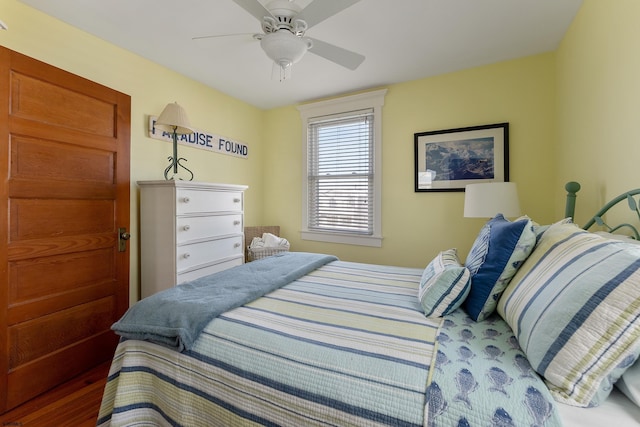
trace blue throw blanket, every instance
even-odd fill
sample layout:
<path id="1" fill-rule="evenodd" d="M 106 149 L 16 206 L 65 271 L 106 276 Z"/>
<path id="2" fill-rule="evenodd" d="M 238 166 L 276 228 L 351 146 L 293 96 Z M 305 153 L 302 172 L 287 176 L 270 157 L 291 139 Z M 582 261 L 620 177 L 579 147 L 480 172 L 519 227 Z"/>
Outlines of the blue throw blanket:
<path id="1" fill-rule="evenodd" d="M 119 321 L 112 325 L 112 329 L 123 338 L 151 341 L 174 349 L 181 352 L 190 349 L 204 327 L 214 318 L 227 311 L 250 302 L 305 275 L 321 266 L 338 259 L 334 256 L 300 252 L 287 252 L 242 265 L 188 282 L 145 298 L 130 308 Z"/>

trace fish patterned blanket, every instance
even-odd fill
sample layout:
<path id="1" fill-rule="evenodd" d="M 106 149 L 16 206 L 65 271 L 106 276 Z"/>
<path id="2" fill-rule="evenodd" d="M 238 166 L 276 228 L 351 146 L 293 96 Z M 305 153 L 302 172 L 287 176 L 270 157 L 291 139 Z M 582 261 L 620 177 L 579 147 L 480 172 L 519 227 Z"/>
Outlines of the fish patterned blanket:
<path id="1" fill-rule="evenodd" d="M 497 314 L 484 321 L 476 323 L 460 309 L 445 318 L 437 339 L 438 344 L 435 367 L 427 393 L 428 427 L 448 426 L 469 427 L 513 427 L 517 426 L 554 427 L 562 425 L 552 397 L 541 378 L 533 371 L 510 328 Z"/>

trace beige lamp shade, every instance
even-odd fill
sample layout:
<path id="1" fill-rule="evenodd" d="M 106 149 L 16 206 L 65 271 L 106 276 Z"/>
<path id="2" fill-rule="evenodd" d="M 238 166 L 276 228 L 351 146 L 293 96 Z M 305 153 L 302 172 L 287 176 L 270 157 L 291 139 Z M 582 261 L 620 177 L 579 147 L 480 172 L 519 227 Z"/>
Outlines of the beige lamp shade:
<path id="1" fill-rule="evenodd" d="M 181 106 L 174 102 L 167 105 L 157 119 L 155 125 L 156 128 L 170 132 L 180 134 L 190 134 L 194 132 L 185 111 Z"/>
<path id="2" fill-rule="evenodd" d="M 500 213 L 507 217 L 516 217 L 521 215 L 516 183 L 510 182 L 493 182 L 489 183 L 470 184 L 465 187 L 464 217 L 472 217 L 491 218 Z"/>

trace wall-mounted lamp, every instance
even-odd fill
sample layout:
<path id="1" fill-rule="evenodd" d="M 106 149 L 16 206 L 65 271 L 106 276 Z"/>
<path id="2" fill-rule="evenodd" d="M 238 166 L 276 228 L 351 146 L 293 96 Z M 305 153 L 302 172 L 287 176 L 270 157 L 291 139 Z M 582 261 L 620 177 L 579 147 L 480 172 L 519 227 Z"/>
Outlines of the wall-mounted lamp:
<path id="1" fill-rule="evenodd" d="M 465 186 L 464 217 L 470 217 L 493 218 L 497 213 L 502 213 L 504 217 L 517 217 L 521 215 L 516 183 L 510 182 L 493 182 L 491 183 L 470 184 Z"/>
<path id="2" fill-rule="evenodd" d="M 155 127 L 168 132 L 172 133 L 173 145 L 173 156 L 168 158 L 170 162 L 169 166 L 165 170 L 164 175 L 166 180 L 182 179 L 179 175 L 178 167 L 185 169 L 190 175 L 189 181 L 193 180 L 194 175 L 190 170 L 180 163 L 180 161 L 188 161 L 183 158 L 178 158 L 177 151 L 177 134 L 190 134 L 194 132 L 188 119 L 185 110 L 175 102 L 167 105 L 158 118 L 155 123 Z"/>

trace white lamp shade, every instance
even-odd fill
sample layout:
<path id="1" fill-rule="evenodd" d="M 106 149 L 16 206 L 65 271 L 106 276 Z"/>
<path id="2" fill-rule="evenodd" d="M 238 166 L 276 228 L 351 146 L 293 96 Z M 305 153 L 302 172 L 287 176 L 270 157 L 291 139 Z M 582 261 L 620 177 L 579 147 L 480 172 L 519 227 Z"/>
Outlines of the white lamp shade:
<path id="1" fill-rule="evenodd" d="M 194 132 L 188 119 L 185 110 L 175 102 L 167 105 L 157 119 L 154 127 L 173 133 L 174 131 L 178 134 L 190 134 Z"/>
<path id="2" fill-rule="evenodd" d="M 510 182 L 493 182 L 491 183 L 469 184 L 465 188 L 464 217 L 474 217 L 491 218 L 500 213 L 507 217 L 516 217 L 521 215 L 516 183 Z"/>

